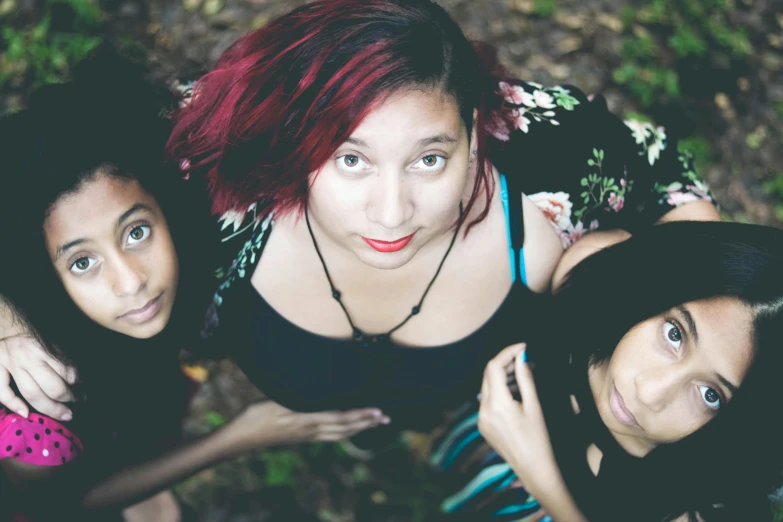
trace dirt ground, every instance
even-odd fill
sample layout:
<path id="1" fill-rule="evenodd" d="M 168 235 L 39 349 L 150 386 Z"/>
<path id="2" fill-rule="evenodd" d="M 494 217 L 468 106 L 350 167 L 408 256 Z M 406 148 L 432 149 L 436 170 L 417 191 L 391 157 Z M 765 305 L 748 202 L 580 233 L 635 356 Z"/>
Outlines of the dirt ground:
<path id="1" fill-rule="evenodd" d="M 707 88 L 671 105 L 654 105 L 645 111 L 612 80 L 612 71 L 619 62 L 621 3 L 607 0 L 560 1 L 554 16 L 535 16 L 532 0 L 445 0 L 441 2 L 472 37 L 496 45 L 503 61 L 516 75 L 545 84 L 573 83 L 587 92 L 602 92 L 618 115 L 629 111 L 646 112 L 662 125 L 683 129 L 683 136 L 700 135 L 712 145 L 711 160 L 704 172 L 728 219 L 778 225 L 783 224 L 776 202 L 763 186 L 783 171 L 782 122 L 773 109 L 773 102 L 783 97 L 780 49 L 749 58 L 745 84 Z M 370 462 L 358 462 L 336 446 L 303 447 L 258 455 L 205 472 L 179 487 L 182 500 L 199 512 L 200 521 L 298 521 L 349 522 L 436 521 L 436 507 L 446 487 L 419 456 L 429 440 L 413 435 Z M 203 14 L 213 0 L 185 0 L 186 10 L 179 1 L 155 2 L 150 6 L 151 30 L 155 43 L 151 62 L 162 78 L 197 77 L 235 37 L 285 11 L 298 2 L 270 0 L 228 0 L 217 15 Z M 193 433 L 204 429 L 211 411 L 228 416 L 241 406 L 238 398 L 251 396 L 238 371 L 228 362 L 210 368 L 210 377 L 195 404 L 190 424 Z M 781 12 L 780 3 L 751 1 L 741 13 L 746 23 L 758 32 L 751 36 L 757 41 L 783 29 L 772 13 Z M 749 146 L 749 136 L 763 136 L 758 147 Z"/>
<path id="2" fill-rule="evenodd" d="M 736 82 L 709 70 L 699 82 L 683 83 L 682 99 L 643 108 L 613 80 L 612 71 L 618 66 L 623 35 L 622 6 L 642 3 L 628 0 L 560 0 L 554 13 L 540 15 L 535 0 L 440 0 L 471 37 L 494 44 L 507 67 L 519 77 L 545 84 L 572 83 L 587 92 L 601 92 L 616 113 L 644 112 L 666 127 L 680 129 L 683 136 L 699 136 L 712 146 L 701 165 L 727 219 L 783 226 L 780 202 L 769 184 L 783 174 L 783 114 L 774 109 L 783 97 L 783 2 L 771 0 L 737 0 L 733 15 L 746 29 L 756 52 L 742 63 Z M 201 473 L 175 488 L 191 519 L 212 522 L 291 522 L 436 521 L 436 508 L 446 486 L 426 466 L 422 457 L 428 438 L 412 434 L 366 463 L 352 458 L 338 445 L 323 444 L 260 452 Z M 243 33 L 304 2 L 296 0 L 104 0 L 103 7 L 110 13 L 113 32 L 131 35 L 148 48 L 149 63 L 156 76 L 165 80 L 194 79 L 208 69 L 223 49 Z M 240 410 L 245 403 L 258 397 L 257 392 L 230 362 L 220 362 L 196 369 L 205 380 L 185 425 L 191 437 L 216 428 Z"/>

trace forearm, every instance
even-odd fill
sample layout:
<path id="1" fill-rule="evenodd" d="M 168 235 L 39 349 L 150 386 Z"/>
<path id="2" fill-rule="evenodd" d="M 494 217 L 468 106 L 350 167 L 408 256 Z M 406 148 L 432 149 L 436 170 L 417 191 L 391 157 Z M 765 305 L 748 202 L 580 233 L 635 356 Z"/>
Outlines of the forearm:
<path id="1" fill-rule="evenodd" d="M 235 457 L 248 449 L 231 438 L 227 427 L 200 439 L 182 446 L 157 458 L 123 470 L 103 480 L 88 491 L 82 502 L 83 507 L 89 510 L 124 507 L 144 499 L 194 474 L 223 460 Z"/>
<path id="2" fill-rule="evenodd" d="M 532 488 L 528 488 L 529 493 L 533 495 L 550 518 L 555 522 L 590 522 L 578 506 L 565 483 L 559 470 L 555 464 L 552 465 L 556 468 L 551 471 L 548 477 L 539 486 L 531 484 Z"/>

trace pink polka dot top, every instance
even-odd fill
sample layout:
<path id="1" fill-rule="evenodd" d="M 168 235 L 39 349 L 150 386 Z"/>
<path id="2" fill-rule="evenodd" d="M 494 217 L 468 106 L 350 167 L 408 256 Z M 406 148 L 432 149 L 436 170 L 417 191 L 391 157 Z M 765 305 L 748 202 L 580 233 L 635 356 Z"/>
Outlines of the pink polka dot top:
<path id="1" fill-rule="evenodd" d="M 57 466 L 65 464 L 77 457 L 83 450 L 82 441 L 62 424 L 48 417 L 34 413 L 30 413 L 29 420 L 0 406 L 0 459 L 11 458 L 27 464 L 38 466 Z"/>

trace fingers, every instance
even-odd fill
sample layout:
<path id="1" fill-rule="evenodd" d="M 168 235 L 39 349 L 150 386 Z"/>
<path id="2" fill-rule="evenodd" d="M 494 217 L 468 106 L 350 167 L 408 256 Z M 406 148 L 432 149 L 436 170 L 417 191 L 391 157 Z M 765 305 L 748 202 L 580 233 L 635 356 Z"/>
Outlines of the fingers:
<path id="1" fill-rule="evenodd" d="M 388 424 L 391 420 L 379 410 L 375 408 L 359 409 L 347 411 L 334 411 L 320 412 L 312 414 L 312 420 L 316 426 L 315 440 L 326 441 L 336 441 L 348 438 L 364 430 L 383 424 Z"/>
<path id="2" fill-rule="evenodd" d="M 46 363 L 51 369 L 55 373 L 68 385 L 72 385 L 76 382 L 77 376 L 76 369 L 61 362 L 53 358 L 46 353 L 42 362 Z M 50 397 L 62 400 L 58 398 L 59 394 L 57 396 L 49 395 Z M 68 395 L 70 395 L 70 390 L 67 391 Z"/>
<path id="3" fill-rule="evenodd" d="M 73 384 L 77 378 L 75 369 L 63 363 L 54 357 L 34 339 L 29 337 L 17 337 L 17 352 L 27 354 L 25 365 L 17 364 L 28 371 L 48 397 L 61 402 L 74 399 L 67 384 Z"/>
<path id="4" fill-rule="evenodd" d="M 515 359 L 515 370 L 516 382 L 518 386 L 524 407 L 527 411 L 531 408 L 537 408 L 540 406 L 535 385 L 532 371 L 526 361 L 526 352 L 522 351 Z"/>
<path id="5" fill-rule="evenodd" d="M 52 418 L 67 421 L 72 419 L 72 411 L 64 405 L 51 399 L 48 395 L 46 395 L 29 373 L 24 370 L 19 370 L 14 376 L 15 381 L 20 392 L 27 400 L 31 406 L 39 412 Z"/>
<path id="6" fill-rule="evenodd" d="M 386 418 L 381 410 L 376 408 L 366 408 L 364 409 L 357 409 L 341 412 L 337 412 L 337 420 L 336 424 L 350 424 L 358 422 L 362 422 L 366 419 L 377 421 L 379 421 Z"/>
<path id="7" fill-rule="evenodd" d="M 505 368 L 510 368 L 513 364 L 514 359 L 521 353 L 526 350 L 526 343 L 518 343 L 507 347 L 500 352 L 490 361 L 490 364 L 495 363 Z"/>
<path id="8" fill-rule="evenodd" d="M 517 344 L 508 347 L 501 352 L 487 364 L 484 381 L 482 385 L 482 399 L 487 398 L 491 395 L 495 400 L 499 398 L 507 398 L 511 399 L 511 393 L 508 386 L 508 373 L 507 368 L 519 354 L 524 352 L 526 344 Z"/>
<path id="9" fill-rule="evenodd" d="M 66 365 L 60 365 L 62 374 L 48 364 L 44 363 L 33 368 L 34 372 L 30 374 L 36 381 L 42 391 L 46 396 L 54 401 L 61 402 L 66 402 L 73 401 L 74 397 L 68 385 L 65 381 L 63 375 L 67 373 Z"/>
<path id="10" fill-rule="evenodd" d="M 317 440 L 330 440 L 334 441 L 347 439 L 364 430 L 374 428 L 383 423 L 375 419 L 363 419 L 352 423 L 337 425 L 324 425 L 319 428 L 319 432 L 317 436 Z"/>
<path id="11" fill-rule="evenodd" d="M 75 382 L 76 376 L 74 369 L 67 366 L 60 362 L 44 349 L 36 339 L 28 336 L 16 336 L 6 340 L 5 345 L 7 356 L 6 368 L 11 374 L 18 387 L 21 394 L 31 405 L 48 416 L 58 412 L 62 415 L 69 411 L 65 406 L 51 407 L 50 402 L 55 401 L 64 402 L 73 400 L 73 396 L 66 382 Z"/>
<path id="12" fill-rule="evenodd" d="M 10 410 L 15 412 L 24 417 L 27 418 L 29 414 L 29 410 L 25 402 L 15 395 L 10 386 L 10 373 L 4 368 L 0 368 L 0 403 Z"/>
<path id="13" fill-rule="evenodd" d="M 321 425 L 340 425 L 355 422 L 366 418 L 369 419 L 380 420 L 383 416 L 382 412 L 376 408 L 368 408 L 364 409 L 357 409 L 346 411 L 333 410 L 314 413 L 310 414 L 312 422 Z"/>

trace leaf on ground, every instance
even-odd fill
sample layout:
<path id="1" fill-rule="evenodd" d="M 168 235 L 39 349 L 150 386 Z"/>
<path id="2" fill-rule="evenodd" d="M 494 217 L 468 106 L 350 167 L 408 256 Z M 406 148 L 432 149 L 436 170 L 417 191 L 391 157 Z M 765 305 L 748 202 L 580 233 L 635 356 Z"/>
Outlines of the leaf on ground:
<path id="1" fill-rule="evenodd" d="M 202 383 L 206 382 L 209 376 L 209 371 L 204 367 L 200 365 L 182 365 L 182 370 L 185 375 L 196 382 Z"/>

